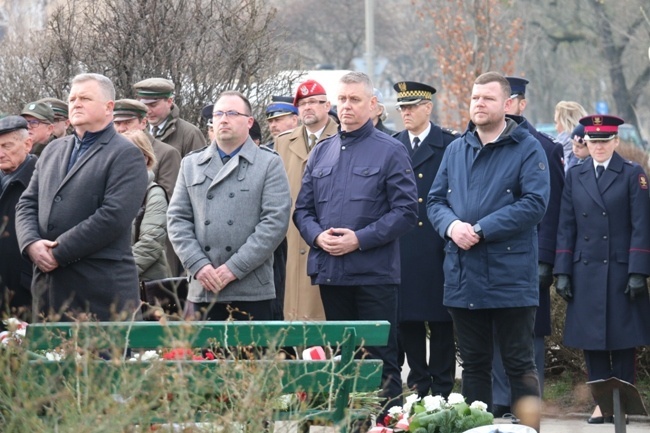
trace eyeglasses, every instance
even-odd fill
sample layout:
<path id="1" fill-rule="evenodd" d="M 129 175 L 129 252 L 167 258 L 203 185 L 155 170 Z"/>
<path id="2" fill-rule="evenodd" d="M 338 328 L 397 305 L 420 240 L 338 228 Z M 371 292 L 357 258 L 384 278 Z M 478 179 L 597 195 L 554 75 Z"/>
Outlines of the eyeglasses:
<path id="1" fill-rule="evenodd" d="M 30 129 L 33 129 L 37 127 L 41 124 L 49 124 L 45 122 L 44 122 L 34 119 L 27 121 L 29 130 Z"/>
<path id="2" fill-rule="evenodd" d="M 298 102 L 298 107 L 303 107 L 307 106 L 309 107 L 327 103 L 327 101 L 325 100 L 302 100 Z"/>
<path id="3" fill-rule="evenodd" d="M 228 118 L 236 117 L 237 116 L 250 117 L 250 115 L 242 113 L 240 113 L 234 110 L 229 110 L 227 111 L 217 111 L 213 112 L 213 118 L 219 119 L 223 117 L 224 115 Z"/>

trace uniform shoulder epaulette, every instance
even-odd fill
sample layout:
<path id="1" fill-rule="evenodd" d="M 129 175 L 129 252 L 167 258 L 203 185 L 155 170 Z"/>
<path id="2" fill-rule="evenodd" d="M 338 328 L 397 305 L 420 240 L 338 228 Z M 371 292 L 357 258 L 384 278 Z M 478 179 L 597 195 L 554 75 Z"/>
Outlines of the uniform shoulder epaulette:
<path id="1" fill-rule="evenodd" d="M 184 157 L 194 154 L 202 152 L 206 150 L 209 146 L 209 144 L 201 148 L 188 152 Z"/>
<path id="2" fill-rule="evenodd" d="M 443 132 L 454 136 L 456 137 L 461 135 L 460 132 L 449 128 L 443 128 L 445 127 L 441 128 Z"/>
<path id="3" fill-rule="evenodd" d="M 549 134 L 544 132 L 538 131 L 539 134 L 554 143 L 561 144 L 557 139 L 557 138 Z"/>
<path id="4" fill-rule="evenodd" d="M 258 147 L 263 150 L 274 154 L 278 154 L 277 151 L 266 146 L 263 145 Z"/>

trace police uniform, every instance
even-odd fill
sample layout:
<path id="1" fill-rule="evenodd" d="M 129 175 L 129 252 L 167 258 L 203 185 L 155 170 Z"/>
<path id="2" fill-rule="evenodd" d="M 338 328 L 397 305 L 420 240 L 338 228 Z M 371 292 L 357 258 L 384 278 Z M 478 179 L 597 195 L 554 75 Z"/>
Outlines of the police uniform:
<path id="1" fill-rule="evenodd" d="M 280 117 L 289 115 L 293 115 L 298 116 L 299 114 L 297 107 L 293 105 L 293 97 L 277 96 L 272 96 L 272 102 L 267 106 L 265 110 L 265 114 L 267 121 L 273 119 Z M 272 140 L 264 144 L 267 148 L 274 149 L 274 141 Z"/>
<path id="2" fill-rule="evenodd" d="M 568 300 L 563 344 L 584 350 L 589 380 L 605 379 L 615 377 L 634 384 L 635 378 L 635 347 L 650 344 L 650 306 L 646 278 L 650 273 L 650 201 L 648 194 L 648 179 L 642 168 L 613 152 L 610 161 L 601 161 L 597 164 L 590 156 L 584 162 L 569 169 L 562 200 L 555 267 L 558 278 L 556 286 L 559 295 Z M 624 120 L 613 116 L 595 115 L 579 119 L 585 130 L 585 139 L 594 158 L 597 141 L 607 141 L 616 138 L 618 127 Z"/>
<path id="3" fill-rule="evenodd" d="M 448 396 L 453 387 L 455 374 L 455 348 L 452 319 L 443 303 L 444 280 L 443 269 L 445 242 L 435 231 L 427 217 L 426 199 L 441 162 L 445 149 L 459 135 L 430 122 L 430 132 L 413 152 L 409 131 L 405 130 L 394 135 L 409 151 L 418 191 L 419 216 L 417 225 L 400 238 L 401 283 L 399 289 L 398 303 L 400 343 L 405 352 L 410 370 L 407 380 L 408 387 L 417 391 L 421 397 L 428 394 Z M 400 82 L 395 85 L 398 107 L 430 101 L 436 90 L 425 84 L 413 82 Z M 427 325 L 430 331 L 429 346 L 429 357 L 427 361 Z"/>

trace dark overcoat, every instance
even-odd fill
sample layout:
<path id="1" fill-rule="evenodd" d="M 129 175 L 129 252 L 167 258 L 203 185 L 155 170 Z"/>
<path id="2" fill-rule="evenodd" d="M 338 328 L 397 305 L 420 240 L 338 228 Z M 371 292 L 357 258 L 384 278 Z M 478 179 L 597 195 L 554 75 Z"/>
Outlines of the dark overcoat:
<path id="1" fill-rule="evenodd" d="M 445 242 L 433 228 L 426 214 L 426 199 L 443 157 L 445 148 L 456 138 L 454 134 L 431 123 L 431 131 L 413 154 L 409 136 L 407 129 L 393 136 L 405 145 L 410 154 L 418 192 L 418 207 L 419 215 L 417 225 L 400 238 L 401 282 L 399 293 L 399 321 L 451 321 L 451 317 L 443 303 L 444 284 L 443 265 L 445 255 L 444 250 Z"/>
<path id="2" fill-rule="evenodd" d="M 19 245 L 24 255 L 29 244 L 44 239 L 59 242 L 52 252 L 60 266 L 46 274 L 35 267 L 31 293 L 35 299 L 58 312 L 63 310 L 91 312 L 100 320 L 114 319 L 113 311 L 132 311 L 139 303 L 138 276 L 131 248 L 131 226 L 145 195 L 147 184 L 147 171 L 142 152 L 128 140 L 117 133 L 111 124 L 98 134 L 96 140 L 76 162 L 70 171 L 66 173 L 75 139 L 72 135 L 53 141 L 43 151 L 29 185 L 16 206 L 16 226 Z"/>
<path id="3" fill-rule="evenodd" d="M 14 298 L 18 301 L 22 299 L 27 301 L 31 307 L 31 295 L 30 290 L 32 275 L 32 265 L 28 258 L 24 257 L 20 252 L 16 235 L 15 222 L 15 207 L 21 195 L 27 187 L 36 165 L 37 156 L 28 155 L 20 170 L 8 184 L 4 190 L 0 191 L 0 225 L 5 217 L 7 222 L 4 232 L 0 234 L 0 287 L 6 287 L 15 292 Z M 2 307 L 1 314 L 5 311 L 3 302 L 4 298 L 4 289 L 0 301 Z"/>
<path id="4" fill-rule="evenodd" d="M 650 344 L 650 302 L 647 293 L 632 302 L 624 293 L 630 273 L 650 275 L 650 202 L 647 177 L 640 166 L 614 154 L 600 181 L 596 179 L 592 158 L 587 158 L 583 164 L 568 169 L 562 201 L 554 273 L 571 275 L 573 284 L 573 299 L 568 302 L 564 334 L 564 344 L 586 350 L 617 350 Z"/>

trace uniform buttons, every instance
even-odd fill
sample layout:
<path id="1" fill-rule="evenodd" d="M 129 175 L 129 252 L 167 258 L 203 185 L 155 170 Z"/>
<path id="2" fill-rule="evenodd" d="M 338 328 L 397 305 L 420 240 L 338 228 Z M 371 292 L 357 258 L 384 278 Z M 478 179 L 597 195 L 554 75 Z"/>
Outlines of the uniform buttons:
<path id="1" fill-rule="evenodd" d="M 587 217 L 587 213 L 583 212 L 582 215 L 583 217 Z"/>
<path id="2" fill-rule="evenodd" d="M 602 263 L 607 264 L 608 262 L 608 260 L 606 259 L 602 261 L 604 262 Z"/>
<path id="3" fill-rule="evenodd" d="M 346 150 L 346 146 L 341 146 L 341 150 Z"/>
<path id="4" fill-rule="evenodd" d="M 606 212 L 602 212 L 603 217 L 604 216 L 607 216 L 607 213 Z"/>
<path id="5" fill-rule="evenodd" d="M 210 225 L 211 221 L 210 223 L 210 220 L 205 220 L 204 223 L 206 225 Z"/>
<path id="6" fill-rule="evenodd" d="M 300 249 L 300 254 L 302 255 L 306 254 L 306 250 L 304 249 Z"/>
<path id="7" fill-rule="evenodd" d="M 229 197 L 232 198 L 236 195 L 232 192 L 230 194 L 229 192 Z"/>
<path id="8" fill-rule="evenodd" d="M 588 261 L 587 260 L 583 260 L 583 264 L 586 265 L 588 264 Z"/>
<path id="9" fill-rule="evenodd" d="M 207 197 L 209 200 L 213 198 L 213 194 L 208 194 Z"/>
<path id="10" fill-rule="evenodd" d="M 347 136 L 344 134 L 342 134 L 341 137 L 341 139 L 346 139 Z"/>
<path id="11" fill-rule="evenodd" d="M 328 278 L 327 281 L 328 283 L 331 282 L 331 279 Z"/>
<path id="12" fill-rule="evenodd" d="M 368 173 L 368 170 L 366 169 L 361 172 L 365 175 L 369 174 Z"/>
<path id="13" fill-rule="evenodd" d="M 233 225 L 234 222 L 232 220 L 228 220 L 227 223 L 229 225 Z"/>
<path id="14" fill-rule="evenodd" d="M 448 193 L 451 193 L 453 191 L 450 189 L 448 189 Z"/>
<path id="15" fill-rule="evenodd" d="M 421 198 L 418 198 L 418 202 L 421 203 L 423 202 L 423 198 L 419 197 Z"/>
<path id="16" fill-rule="evenodd" d="M 511 247 L 507 246 L 509 247 L 505 248 L 509 251 L 511 250 Z"/>
<path id="17" fill-rule="evenodd" d="M 232 247 L 230 246 L 226 246 L 225 249 L 228 253 L 229 252 L 232 250 Z"/>
<path id="18" fill-rule="evenodd" d="M 207 253 L 208 252 L 211 250 L 211 247 L 209 246 L 205 246 L 204 249 Z"/>
<path id="19" fill-rule="evenodd" d="M 57 203 L 61 201 L 63 199 L 59 196 L 56 196 L 54 200 L 54 202 L 58 202 Z"/>
<path id="20" fill-rule="evenodd" d="M 511 193 L 511 189 L 507 189 L 506 191 L 509 195 Z"/>
<path id="21" fill-rule="evenodd" d="M 607 240 L 608 238 L 605 234 L 603 237 L 604 240 Z"/>
<path id="22" fill-rule="evenodd" d="M 418 226 L 421 226 L 419 227 L 423 226 L 423 222 L 421 220 L 419 223 L 418 221 Z"/>
<path id="23" fill-rule="evenodd" d="M 584 240 L 587 241 L 589 240 L 589 237 L 588 236 L 584 236 Z"/>
<path id="24" fill-rule="evenodd" d="M 421 178 L 419 179 L 423 178 L 423 174 L 421 173 L 419 173 L 418 176 L 418 178 Z"/>
<path id="25" fill-rule="evenodd" d="M 473 308 L 474 306 L 473 302 L 472 304 L 471 302 L 469 305 L 470 308 Z"/>

